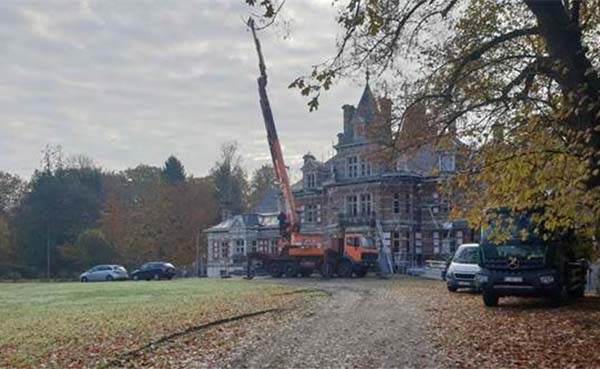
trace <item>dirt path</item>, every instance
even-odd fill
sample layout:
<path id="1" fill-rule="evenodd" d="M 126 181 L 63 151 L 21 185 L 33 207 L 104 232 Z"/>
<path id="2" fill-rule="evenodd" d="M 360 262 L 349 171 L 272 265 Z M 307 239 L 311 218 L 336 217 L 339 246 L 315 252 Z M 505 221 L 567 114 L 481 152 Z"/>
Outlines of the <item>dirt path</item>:
<path id="1" fill-rule="evenodd" d="M 423 289 L 423 284 L 432 283 L 405 279 L 384 281 L 376 279 L 322 281 L 310 279 L 296 279 L 282 282 L 325 291 L 330 297 L 324 298 L 301 317 L 284 326 L 242 340 L 236 349 L 224 363 L 222 367 L 243 368 L 303 369 L 308 368 L 435 368 L 442 367 L 440 359 L 427 339 L 425 323 L 426 315 L 415 291 L 408 293 L 412 288 Z"/>

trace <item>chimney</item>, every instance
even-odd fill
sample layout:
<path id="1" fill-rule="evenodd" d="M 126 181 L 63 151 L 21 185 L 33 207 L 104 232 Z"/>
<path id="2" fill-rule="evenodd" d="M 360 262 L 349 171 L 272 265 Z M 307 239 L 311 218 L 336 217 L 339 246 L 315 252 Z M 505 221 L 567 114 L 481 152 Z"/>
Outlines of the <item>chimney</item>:
<path id="1" fill-rule="evenodd" d="M 350 141 L 352 140 L 354 135 L 353 128 L 351 124 L 351 121 L 355 111 L 355 107 L 352 105 L 347 105 L 347 104 L 342 106 L 343 112 L 344 135 L 345 141 Z"/>
<path id="2" fill-rule="evenodd" d="M 386 97 L 383 97 L 379 99 L 379 107 L 380 113 L 384 123 L 387 125 L 391 126 L 392 118 L 392 100 Z"/>

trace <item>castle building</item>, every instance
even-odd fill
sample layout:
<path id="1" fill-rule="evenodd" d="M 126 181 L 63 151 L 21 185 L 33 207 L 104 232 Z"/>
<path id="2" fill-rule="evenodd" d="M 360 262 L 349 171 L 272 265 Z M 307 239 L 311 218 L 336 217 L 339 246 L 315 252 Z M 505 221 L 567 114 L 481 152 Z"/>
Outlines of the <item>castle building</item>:
<path id="1" fill-rule="evenodd" d="M 301 232 L 322 234 L 325 240 L 340 237 L 346 232 L 361 233 L 368 237 L 375 237 L 377 220 L 381 225 L 385 238 L 389 240 L 394 256 L 394 261 L 399 268 L 424 264 L 425 260 L 451 253 L 458 245 L 473 240 L 475 236 L 465 221 L 449 221 L 449 203 L 441 193 L 440 186 L 457 168 L 456 150 L 462 144 L 457 140 L 453 140 L 442 148 L 432 142 L 419 143 L 409 154 L 403 154 L 395 160 L 383 159 L 384 153 L 391 146 L 391 101 L 386 98 L 376 99 L 367 83 L 357 106 L 343 105 L 343 131 L 338 134 L 334 156 L 323 163 L 309 153 L 303 157 L 302 179 L 291 186 L 300 212 Z M 279 235 L 276 218 L 278 212 L 277 201 L 271 201 L 272 207 L 252 214 L 239 215 L 205 231 L 208 239 L 208 274 L 212 276 L 243 270 L 243 260 L 246 253 L 276 245 Z M 402 127 L 400 139 L 410 140 L 409 130 L 428 130 L 423 111 L 417 111 Z"/>

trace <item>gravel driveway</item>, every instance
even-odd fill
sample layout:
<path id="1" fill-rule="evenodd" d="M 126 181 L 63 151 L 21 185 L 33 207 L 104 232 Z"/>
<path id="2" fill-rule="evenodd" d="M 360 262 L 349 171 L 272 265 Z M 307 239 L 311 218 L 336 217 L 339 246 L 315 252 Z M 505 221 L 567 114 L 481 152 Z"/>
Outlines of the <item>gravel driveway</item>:
<path id="1" fill-rule="evenodd" d="M 373 278 L 324 281 L 316 278 L 284 280 L 280 282 L 323 291 L 329 296 L 321 299 L 305 311 L 297 319 L 293 319 L 286 324 L 277 325 L 248 338 L 242 340 L 221 366 L 233 368 L 271 368 L 275 369 L 334 368 L 441 368 L 443 358 L 438 356 L 427 338 L 426 327 L 426 305 L 419 297 L 429 284 L 439 283 L 408 278 L 381 280 Z"/>

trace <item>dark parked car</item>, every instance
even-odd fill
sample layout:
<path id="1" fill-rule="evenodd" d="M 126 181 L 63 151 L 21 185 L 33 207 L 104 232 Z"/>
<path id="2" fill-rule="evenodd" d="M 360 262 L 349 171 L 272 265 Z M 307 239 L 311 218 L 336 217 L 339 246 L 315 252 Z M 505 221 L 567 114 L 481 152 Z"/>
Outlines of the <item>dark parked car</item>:
<path id="1" fill-rule="evenodd" d="M 131 273 L 131 278 L 134 280 L 149 280 L 153 279 L 157 280 L 162 279 L 172 279 L 176 273 L 176 269 L 173 264 L 164 262 L 150 262 L 144 264 L 138 269 Z"/>

